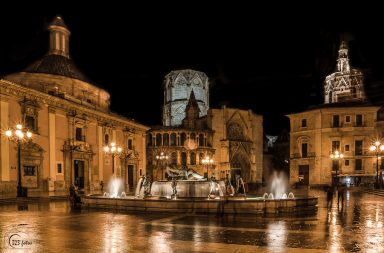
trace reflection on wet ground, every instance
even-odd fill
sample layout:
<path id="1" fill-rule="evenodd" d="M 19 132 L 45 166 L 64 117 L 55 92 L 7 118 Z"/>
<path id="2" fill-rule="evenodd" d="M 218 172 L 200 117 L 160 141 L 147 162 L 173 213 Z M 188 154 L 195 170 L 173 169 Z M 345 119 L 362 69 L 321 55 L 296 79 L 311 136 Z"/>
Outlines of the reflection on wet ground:
<path id="1" fill-rule="evenodd" d="M 0 206 L 0 252 L 18 252 L 14 249 L 23 249 L 27 252 L 186 252 L 341 252 L 382 252 L 384 247 L 384 197 L 353 191 L 348 191 L 343 205 L 337 203 L 337 197 L 334 196 L 331 206 L 327 207 L 324 191 L 311 192 L 319 197 L 319 210 L 315 216 L 305 217 L 262 217 L 238 215 L 225 216 L 224 217 L 188 214 L 176 215 L 150 213 L 123 213 L 85 210 L 77 211 L 70 210 L 68 202 L 58 202 Z"/>

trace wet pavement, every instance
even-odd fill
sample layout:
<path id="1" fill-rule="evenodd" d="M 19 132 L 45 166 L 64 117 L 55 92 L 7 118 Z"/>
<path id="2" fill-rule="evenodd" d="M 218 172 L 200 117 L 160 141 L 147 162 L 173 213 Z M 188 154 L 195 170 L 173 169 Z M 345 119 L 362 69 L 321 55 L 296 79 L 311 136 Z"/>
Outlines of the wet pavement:
<path id="1" fill-rule="evenodd" d="M 325 192 L 312 190 L 311 194 L 319 196 L 319 208 L 316 215 L 304 217 L 268 217 L 236 215 L 224 216 L 183 214 L 179 215 L 150 213 L 125 213 L 84 210 L 71 210 L 66 201 L 21 204 L 17 205 L 0 205 L 0 252 L 7 252 L 384 252 L 384 197 L 350 190 L 346 196 L 344 205 L 337 205 L 337 196 L 334 196 L 331 207 L 327 207 Z"/>

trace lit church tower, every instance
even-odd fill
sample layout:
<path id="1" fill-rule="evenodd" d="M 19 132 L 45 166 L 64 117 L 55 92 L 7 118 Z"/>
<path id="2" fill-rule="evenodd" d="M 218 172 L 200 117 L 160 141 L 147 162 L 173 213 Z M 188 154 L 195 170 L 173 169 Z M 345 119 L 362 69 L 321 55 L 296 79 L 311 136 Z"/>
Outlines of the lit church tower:
<path id="1" fill-rule="evenodd" d="M 350 63 L 349 57 L 348 46 L 346 42 L 342 41 L 339 49 L 337 63 L 337 71 L 327 76 L 325 80 L 324 87 L 325 92 L 324 95 L 324 104 L 348 101 L 353 100 L 364 100 L 365 98 L 363 81 L 364 77 L 362 72 L 357 69 L 351 68 Z"/>
<path id="2" fill-rule="evenodd" d="M 69 58 L 69 40 L 70 32 L 67 28 L 64 22 L 60 16 L 56 16 L 54 20 L 47 29 L 50 31 L 50 47 L 49 54 L 52 54 L 61 55 L 65 57 Z"/>
<path id="3" fill-rule="evenodd" d="M 172 71 L 165 76 L 164 85 L 164 96 L 163 119 L 163 126 L 178 126 L 182 124 L 182 121 L 186 115 L 185 110 L 192 91 L 193 91 L 200 110 L 199 115 L 201 117 L 206 115 L 209 108 L 209 81 L 207 75 L 201 72 L 188 69 L 186 70 L 180 70 Z"/>

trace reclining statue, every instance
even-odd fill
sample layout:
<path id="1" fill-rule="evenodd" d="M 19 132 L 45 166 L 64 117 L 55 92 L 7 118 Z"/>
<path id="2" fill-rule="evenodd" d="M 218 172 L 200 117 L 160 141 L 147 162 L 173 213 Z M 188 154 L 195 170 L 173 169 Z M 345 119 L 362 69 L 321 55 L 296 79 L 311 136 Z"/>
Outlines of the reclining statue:
<path id="1" fill-rule="evenodd" d="M 168 175 L 172 178 L 175 178 L 179 180 L 203 180 L 204 178 L 204 176 L 199 175 L 197 172 L 192 169 L 188 169 L 187 167 L 179 168 L 178 168 L 174 165 L 167 165 L 166 167 L 166 171 Z"/>

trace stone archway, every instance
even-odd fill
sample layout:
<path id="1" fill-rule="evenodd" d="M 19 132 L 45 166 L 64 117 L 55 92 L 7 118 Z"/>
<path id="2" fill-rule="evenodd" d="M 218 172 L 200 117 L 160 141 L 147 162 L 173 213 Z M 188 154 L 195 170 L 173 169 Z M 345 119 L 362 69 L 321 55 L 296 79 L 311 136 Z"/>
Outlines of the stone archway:
<path id="1" fill-rule="evenodd" d="M 236 175 L 240 175 L 246 183 L 247 182 L 251 182 L 251 166 L 250 157 L 249 148 L 246 148 L 251 144 L 249 143 L 237 142 L 231 141 L 230 144 L 230 155 L 231 181 L 235 180 L 236 176 Z"/>

